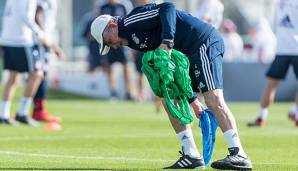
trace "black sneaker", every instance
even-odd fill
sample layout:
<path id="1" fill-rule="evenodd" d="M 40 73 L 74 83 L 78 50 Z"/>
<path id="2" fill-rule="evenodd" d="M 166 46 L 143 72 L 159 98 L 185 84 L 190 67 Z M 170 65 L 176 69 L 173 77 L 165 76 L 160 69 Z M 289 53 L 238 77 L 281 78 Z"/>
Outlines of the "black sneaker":
<path id="1" fill-rule="evenodd" d="M 130 101 L 134 101 L 134 99 L 131 95 L 130 93 L 126 93 L 125 96 L 125 100 Z"/>
<path id="2" fill-rule="evenodd" d="M 204 162 L 202 158 L 192 158 L 188 155 L 185 155 L 183 152 L 179 151 L 179 152 L 182 156 L 171 166 L 166 167 L 162 169 L 204 169 L 205 167 L 205 166 Z"/>
<path id="3" fill-rule="evenodd" d="M 0 125 L 3 125 L 1 124 L 6 125 L 19 126 L 19 122 L 16 121 L 12 119 L 0 118 Z"/>
<path id="4" fill-rule="evenodd" d="M 39 123 L 37 121 L 26 115 L 22 115 L 16 114 L 15 120 L 23 124 L 26 124 L 32 126 L 39 126 Z"/>
<path id="5" fill-rule="evenodd" d="M 233 147 L 228 149 L 230 153 L 227 157 L 221 160 L 216 161 L 211 164 L 211 167 L 215 169 L 224 170 L 252 170 L 252 164 L 249 158 L 243 157 L 242 156 L 238 154 L 239 149 L 237 147 Z"/>
<path id="6" fill-rule="evenodd" d="M 255 120 L 247 123 L 248 128 L 249 127 L 264 127 L 265 123 L 265 121 L 263 120 L 264 119 L 258 118 Z"/>

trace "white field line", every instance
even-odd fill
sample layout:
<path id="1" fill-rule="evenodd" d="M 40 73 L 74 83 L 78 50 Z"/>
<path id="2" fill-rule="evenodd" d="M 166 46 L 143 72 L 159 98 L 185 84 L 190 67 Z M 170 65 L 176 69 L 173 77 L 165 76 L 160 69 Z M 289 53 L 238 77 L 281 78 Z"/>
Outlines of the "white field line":
<path id="1" fill-rule="evenodd" d="M 160 163 L 167 162 L 172 162 L 176 160 L 157 159 L 136 158 L 124 157 L 111 157 L 93 156 L 89 156 L 91 157 L 86 156 L 82 156 L 66 155 L 54 154 L 50 154 L 30 153 L 13 151 L 4 151 L 0 150 L 0 155 L 5 155 L 18 156 L 35 157 L 54 158 L 72 159 L 85 160 L 105 160 L 116 161 L 114 160 L 121 161 L 125 161 L 144 162 L 162 162 Z M 283 166 L 294 167 L 298 167 L 298 163 L 286 163 L 266 162 L 257 162 L 259 163 L 254 163 L 252 164 L 259 165 L 266 165 Z"/>
<path id="2" fill-rule="evenodd" d="M 110 134 L 106 135 L 99 133 L 97 134 L 100 136 L 92 135 L 69 135 L 51 136 L 5 136 L 0 137 L 0 141 L 15 141 L 22 140 L 20 141 L 44 140 L 50 140 L 48 141 L 55 140 L 76 139 L 107 139 L 118 138 L 116 139 L 123 138 L 152 138 L 157 137 L 155 138 L 170 137 L 174 137 L 174 134 L 160 134 L 156 133 L 150 134 L 145 133 L 143 134 L 128 134 L 116 135 Z"/>
<path id="3" fill-rule="evenodd" d="M 268 165 L 281 166 L 296 167 L 298 167 L 298 163 L 284 163 L 270 162 L 261 162 L 263 163 L 259 162 L 255 163 L 253 161 L 253 166 L 254 164 L 257 165 Z"/>
<path id="4" fill-rule="evenodd" d="M 175 137 L 175 135 L 170 133 L 163 133 L 165 134 L 159 133 L 151 133 L 123 134 L 119 135 L 115 134 L 110 134 L 106 135 L 99 133 L 98 132 L 98 136 L 94 135 L 69 135 L 49 136 L 0 136 L 0 142 L 3 141 L 36 141 L 40 140 L 45 141 L 64 140 L 71 139 L 112 139 L 117 138 L 115 139 L 124 138 L 162 138 Z M 251 137 L 256 136 L 269 137 L 273 137 L 291 135 L 291 136 L 298 135 L 298 131 L 297 130 L 289 131 L 279 131 L 275 130 L 274 134 L 273 134 L 266 132 L 259 133 L 249 132 L 240 132 L 240 136 L 243 137 Z M 200 132 L 193 132 L 194 136 L 198 136 L 202 133 Z M 220 130 L 217 131 L 220 132 Z"/>
<path id="5" fill-rule="evenodd" d="M 115 161 L 113 160 L 122 161 L 129 161 L 146 162 L 173 162 L 174 160 L 153 159 L 138 158 L 122 157 L 111 157 L 93 156 L 79 156 L 69 155 L 51 154 L 32 153 L 23 152 L 11 151 L 4 151 L 0 150 L 0 154 L 6 155 L 17 156 L 37 157 L 52 158 L 57 158 L 70 159 L 89 160 L 108 160 Z"/>

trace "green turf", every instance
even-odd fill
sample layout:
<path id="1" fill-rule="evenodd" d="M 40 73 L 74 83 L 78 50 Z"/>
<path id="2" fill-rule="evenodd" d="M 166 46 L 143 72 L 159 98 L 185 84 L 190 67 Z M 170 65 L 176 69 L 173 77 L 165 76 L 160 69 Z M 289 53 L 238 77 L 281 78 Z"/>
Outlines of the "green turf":
<path id="1" fill-rule="evenodd" d="M 149 103 L 114 103 L 91 99 L 81 99 L 77 96 L 72 95 L 57 93 L 61 96 L 69 97 L 61 100 L 55 99 L 57 92 L 54 92 L 49 101 L 48 106 L 49 111 L 63 118 L 63 130 L 59 132 L 52 132 L 45 129 L 43 125 L 37 128 L 25 126 L 14 127 L 4 126 L 0 126 L 0 170 L 158 170 L 164 166 L 168 165 L 178 158 L 179 143 L 164 113 L 158 114 L 154 112 L 154 106 Z M 236 116 L 243 145 L 251 158 L 256 170 L 298 170 L 297 158 L 298 150 L 297 146 L 298 138 L 298 128 L 295 128 L 293 123 L 288 120 L 286 116 L 287 111 L 290 106 L 290 103 L 277 103 L 270 108 L 270 115 L 266 127 L 259 129 L 246 128 L 245 123 L 255 118 L 258 107 L 257 103 L 231 103 L 229 106 Z M 226 143 L 220 131 L 218 132 L 215 150 L 213 159 L 218 159 L 224 157 L 227 153 Z M 197 144 L 201 150 L 200 133 L 196 122 L 193 126 Z M 13 112 L 17 108 L 17 101 L 14 101 L 13 106 Z M 209 166 L 206 170 L 212 170 Z"/>

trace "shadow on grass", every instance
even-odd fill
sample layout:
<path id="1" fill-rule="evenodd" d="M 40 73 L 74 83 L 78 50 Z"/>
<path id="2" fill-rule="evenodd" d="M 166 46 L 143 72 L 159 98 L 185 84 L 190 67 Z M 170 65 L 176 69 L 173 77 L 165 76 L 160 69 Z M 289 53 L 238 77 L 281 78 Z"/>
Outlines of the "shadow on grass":
<path id="1" fill-rule="evenodd" d="M 0 167 L 0 170 L 55 170 L 53 171 L 60 170 L 58 171 L 65 170 L 84 170 L 93 171 L 91 170 L 100 171 L 136 171 L 141 170 L 139 171 L 145 170 L 143 171 L 148 170 L 160 170 L 158 169 L 154 169 L 142 168 L 144 169 L 140 168 L 123 169 L 115 168 L 116 169 L 103 168 L 13 168 L 15 167 L 8 168 L 4 168 Z"/>
<path id="2" fill-rule="evenodd" d="M 67 99 L 76 100 L 103 100 L 105 99 L 101 99 L 94 97 L 90 97 L 82 95 L 77 94 L 75 93 L 71 93 L 56 89 L 53 89 L 49 88 L 47 94 L 47 99 L 62 100 L 69 100 Z M 24 87 L 22 86 L 18 86 L 20 87 L 17 87 L 14 98 L 18 99 L 19 98 L 22 96 L 24 89 Z M 4 86 L 0 85 L 0 94 L 2 97 L 3 90 L 4 92 L 3 87 Z"/>
<path id="3" fill-rule="evenodd" d="M 49 89 L 47 95 L 47 99 L 58 99 L 65 100 L 69 99 L 74 100 L 105 100 L 103 99 L 96 98 L 94 97 L 90 97 L 86 96 L 73 93 L 71 93 L 63 91 L 56 89 Z"/>

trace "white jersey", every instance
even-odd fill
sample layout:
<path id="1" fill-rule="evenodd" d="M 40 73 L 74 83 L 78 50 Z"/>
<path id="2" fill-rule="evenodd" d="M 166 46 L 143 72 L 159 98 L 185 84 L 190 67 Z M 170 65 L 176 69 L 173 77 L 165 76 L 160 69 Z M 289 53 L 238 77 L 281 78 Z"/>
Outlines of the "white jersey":
<path id="1" fill-rule="evenodd" d="M 41 34 L 41 30 L 39 26 L 35 23 L 36 5 L 36 0 L 7 0 L 5 6 L 3 18 L 2 29 L 0 37 L 0 44 L 6 46 L 18 47 L 25 46 L 32 46 L 33 44 L 33 34 L 37 34 L 37 35 Z"/>
<path id="2" fill-rule="evenodd" d="M 194 16 L 200 19 L 204 20 L 208 22 L 217 29 L 218 29 L 221 24 L 223 17 L 223 15 L 224 7 L 220 0 L 204 0 L 202 4 L 201 4 L 199 8 L 194 14 Z"/>
<path id="3" fill-rule="evenodd" d="M 56 26 L 58 5 L 58 1 L 56 0 L 37 0 L 37 5 L 41 7 L 43 7 L 42 8 L 44 12 L 44 26 L 42 26 L 46 37 L 50 44 L 57 41 L 56 35 L 57 31 Z"/>
<path id="4" fill-rule="evenodd" d="M 266 18 L 262 17 L 261 16 L 258 22 L 255 27 L 256 34 L 253 42 L 253 46 L 256 54 L 255 57 L 257 57 L 256 61 L 258 61 L 264 63 L 270 63 L 274 59 L 276 52 L 276 47 L 277 42 L 276 37 L 273 32 L 269 22 Z M 262 55 L 259 56 L 259 55 L 260 51 Z"/>
<path id="5" fill-rule="evenodd" d="M 239 61 L 243 52 L 243 41 L 240 35 L 236 32 L 231 32 L 233 33 L 221 33 L 224 43 L 225 51 L 223 59 L 226 62 L 232 62 Z"/>
<path id="6" fill-rule="evenodd" d="M 275 16 L 275 28 L 277 40 L 277 54 L 280 55 L 298 55 L 298 0 L 277 0 L 275 5 L 276 9 Z"/>

